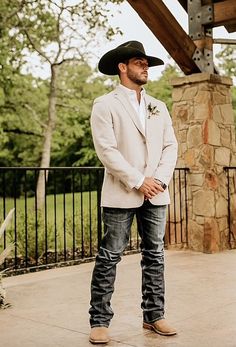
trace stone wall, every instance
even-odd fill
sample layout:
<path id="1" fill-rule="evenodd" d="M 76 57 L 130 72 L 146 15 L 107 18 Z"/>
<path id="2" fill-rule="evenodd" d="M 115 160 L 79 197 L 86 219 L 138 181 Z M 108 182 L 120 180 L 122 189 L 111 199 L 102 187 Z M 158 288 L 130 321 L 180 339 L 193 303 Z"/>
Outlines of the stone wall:
<path id="1" fill-rule="evenodd" d="M 188 185 L 189 183 L 189 201 L 188 205 L 189 211 L 189 248 L 197 251 L 201 251 L 209 253 L 220 251 L 229 247 L 228 241 L 227 204 L 227 189 L 226 176 L 223 167 L 235 165 L 235 154 L 236 150 L 235 139 L 235 126 L 234 122 L 230 88 L 232 84 L 231 78 L 205 73 L 201 73 L 174 79 L 171 83 L 173 86 L 173 104 L 172 115 L 174 127 L 179 144 L 179 154 L 177 166 L 182 167 L 188 167 L 190 171 Z"/>

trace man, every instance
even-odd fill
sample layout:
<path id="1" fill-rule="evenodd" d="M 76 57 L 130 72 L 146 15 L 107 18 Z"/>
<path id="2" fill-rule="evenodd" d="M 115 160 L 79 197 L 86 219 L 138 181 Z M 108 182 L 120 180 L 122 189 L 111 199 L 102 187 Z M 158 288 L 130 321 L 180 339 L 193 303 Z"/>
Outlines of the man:
<path id="1" fill-rule="evenodd" d="M 120 85 L 113 91 L 96 99 L 93 106 L 91 118 L 92 135 L 97 154 L 106 169 L 103 183 L 101 204 L 103 208 L 104 235 L 99 252 L 97 256 L 91 283 L 90 322 L 91 328 L 90 343 L 105 343 L 109 341 L 108 327 L 113 315 L 110 302 L 114 287 L 117 263 L 121 260 L 121 256 L 128 243 L 131 225 L 136 214 L 141 244 L 142 258 L 141 262 L 142 274 L 142 294 L 143 328 L 152 330 L 162 335 L 174 335 L 177 331 L 168 325 L 164 317 L 164 257 L 163 242 L 165 229 L 166 211 L 166 206 L 169 202 L 168 184 L 171 179 L 176 162 L 177 154 L 177 144 L 169 114 L 164 103 L 146 94 L 142 86 L 148 82 L 148 67 L 160 65 L 164 62 L 158 58 L 146 55 L 142 43 L 135 41 L 129 41 L 108 52 L 100 59 L 98 67 L 101 72 L 107 75 L 119 75 Z"/>

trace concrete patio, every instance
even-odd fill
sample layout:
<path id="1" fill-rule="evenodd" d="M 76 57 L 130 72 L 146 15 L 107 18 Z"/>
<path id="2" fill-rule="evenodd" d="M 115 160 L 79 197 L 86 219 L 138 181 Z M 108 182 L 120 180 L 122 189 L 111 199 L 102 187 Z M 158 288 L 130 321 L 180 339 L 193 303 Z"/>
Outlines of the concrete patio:
<path id="1" fill-rule="evenodd" d="M 110 328 L 111 340 L 108 347 L 231 347 L 236 347 L 236 250 L 215 254 L 194 253 L 189 251 L 170 251 L 166 253 L 166 317 L 170 323 L 176 327 L 179 335 L 171 337 L 163 337 L 151 332 L 142 329 L 142 315 L 140 307 L 140 254 L 125 256 L 119 265 L 115 292 L 112 303 L 115 315 Z M 7 301 L 11 303 L 14 307 L 0 311 L 0 346 L 13 347 L 89 347 L 93 346 L 88 342 L 89 329 L 88 320 L 89 292 L 90 280 L 93 263 L 86 263 L 81 265 L 22 275 L 4 279 L 4 285 L 7 290 Z"/>

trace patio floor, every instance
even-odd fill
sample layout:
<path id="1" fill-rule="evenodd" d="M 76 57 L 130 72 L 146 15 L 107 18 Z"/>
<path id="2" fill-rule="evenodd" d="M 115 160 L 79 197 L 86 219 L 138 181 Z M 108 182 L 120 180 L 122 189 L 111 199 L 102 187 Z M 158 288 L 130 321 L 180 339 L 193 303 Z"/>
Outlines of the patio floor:
<path id="1" fill-rule="evenodd" d="M 140 254 L 125 256 L 118 267 L 116 288 L 112 303 L 115 314 L 110 327 L 111 340 L 107 346 L 112 347 L 236 347 L 236 249 L 212 255 L 185 251 L 177 251 L 169 250 L 165 253 L 166 265 L 166 317 L 171 324 L 177 328 L 178 335 L 170 337 L 163 337 L 142 328 L 142 313 L 140 307 L 140 284 L 141 280 L 140 267 Z M 0 346 L 13 347 L 91 347 L 88 338 L 90 330 L 88 322 L 89 293 L 91 273 L 94 263 L 86 263 L 80 265 L 49 270 L 7 278 L 2 281 L 7 291 L 7 301 L 11 303 L 14 307 L 0 311 Z"/>

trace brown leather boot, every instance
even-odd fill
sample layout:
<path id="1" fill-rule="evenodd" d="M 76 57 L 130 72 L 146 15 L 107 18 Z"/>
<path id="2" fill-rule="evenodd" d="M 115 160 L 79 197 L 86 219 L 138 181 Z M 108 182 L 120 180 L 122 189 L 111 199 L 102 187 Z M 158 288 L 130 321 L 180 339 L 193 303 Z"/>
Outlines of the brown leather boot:
<path id="1" fill-rule="evenodd" d="M 89 341 L 93 344 L 105 344 L 109 342 L 110 340 L 108 333 L 108 328 L 106 327 L 93 327 L 92 329 L 91 327 L 91 332 L 89 337 Z"/>
<path id="2" fill-rule="evenodd" d="M 161 320 L 156 321 L 152 323 L 149 323 L 143 322 L 143 328 L 147 329 L 152 330 L 161 335 L 168 336 L 176 335 L 177 333 L 176 329 L 172 328 L 174 327 L 169 326 L 165 319 L 161 319 Z"/>

